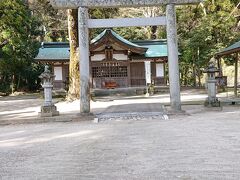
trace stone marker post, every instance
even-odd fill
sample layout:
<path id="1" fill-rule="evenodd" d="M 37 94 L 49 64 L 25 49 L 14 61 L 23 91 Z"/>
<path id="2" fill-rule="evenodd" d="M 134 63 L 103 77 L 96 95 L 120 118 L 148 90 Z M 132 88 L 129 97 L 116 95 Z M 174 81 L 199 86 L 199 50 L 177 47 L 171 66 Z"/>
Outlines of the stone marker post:
<path id="1" fill-rule="evenodd" d="M 53 80 L 55 76 L 50 71 L 48 66 L 45 66 L 45 70 L 44 71 L 39 77 L 40 78 L 42 82 L 42 86 L 44 89 L 44 103 L 41 107 L 41 112 L 39 114 L 40 117 L 47 117 L 58 116 L 59 114 L 56 107 L 53 103 L 52 100 L 52 96 Z"/>
<path id="2" fill-rule="evenodd" d="M 214 61 L 213 63 L 214 59 L 212 59 L 212 61 L 211 59 L 207 68 L 204 72 L 207 73 L 208 77 L 207 83 L 208 97 L 205 102 L 205 106 L 208 107 L 220 107 L 220 102 L 219 102 L 217 97 L 216 96 L 216 85 L 217 81 L 215 77 L 215 73 L 220 71 L 215 67 Z"/>

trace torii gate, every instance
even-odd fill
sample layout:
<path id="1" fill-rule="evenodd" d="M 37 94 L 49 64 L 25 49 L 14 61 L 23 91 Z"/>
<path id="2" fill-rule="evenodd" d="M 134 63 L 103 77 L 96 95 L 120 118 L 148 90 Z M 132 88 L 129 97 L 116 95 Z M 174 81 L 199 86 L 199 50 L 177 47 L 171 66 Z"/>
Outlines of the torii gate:
<path id="1" fill-rule="evenodd" d="M 90 113 L 90 78 L 89 61 L 90 63 L 89 54 L 89 28 L 119 27 L 140 26 L 167 25 L 167 28 L 168 58 L 169 72 L 170 94 L 171 108 L 174 111 L 181 111 L 180 86 L 179 73 L 178 50 L 177 38 L 175 5 L 200 3 L 204 0 L 49 0 L 53 7 L 61 9 L 78 9 L 78 20 L 79 38 L 80 64 L 80 113 Z M 153 6 L 158 6 L 160 5 L 166 5 L 166 16 L 162 17 L 150 18 L 132 18 L 110 19 L 89 19 L 88 8 L 99 8 L 122 7 L 130 7 Z"/>

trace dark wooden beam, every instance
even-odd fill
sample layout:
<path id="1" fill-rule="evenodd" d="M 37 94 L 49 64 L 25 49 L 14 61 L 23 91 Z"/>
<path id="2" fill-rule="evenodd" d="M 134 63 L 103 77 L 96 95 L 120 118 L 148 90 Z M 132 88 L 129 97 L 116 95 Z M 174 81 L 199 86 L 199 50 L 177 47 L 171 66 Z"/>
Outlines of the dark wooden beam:
<path id="1" fill-rule="evenodd" d="M 234 87 L 234 94 L 236 98 L 238 95 L 238 53 L 236 53 L 235 59 L 236 57 L 235 62 L 235 72 Z"/>

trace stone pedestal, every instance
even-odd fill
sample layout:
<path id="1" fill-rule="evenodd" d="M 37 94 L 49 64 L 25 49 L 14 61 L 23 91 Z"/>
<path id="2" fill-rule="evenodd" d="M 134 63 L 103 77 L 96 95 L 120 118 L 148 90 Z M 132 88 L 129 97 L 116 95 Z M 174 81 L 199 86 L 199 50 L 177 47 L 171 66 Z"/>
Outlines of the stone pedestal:
<path id="1" fill-rule="evenodd" d="M 208 82 L 208 98 L 206 100 L 205 105 L 208 106 L 214 107 L 218 107 L 220 106 L 220 102 L 218 100 L 216 96 L 216 82 L 218 82 L 214 79 L 209 79 Z"/>
<path id="2" fill-rule="evenodd" d="M 204 104 L 205 106 L 211 108 L 211 107 L 215 108 L 217 107 L 221 107 L 220 102 L 216 96 L 216 85 L 217 81 L 215 77 L 215 73 L 220 71 L 215 67 L 215 60 L 216 59 L 212 58 L 209 63 L 209 65 L 207 69 L 204 72 L 208 74 L 207 86 L 208 96 Z"/>
<path id="3" fill-rule="evenodd" d="M 41 112 L 39 114 L 40 117 L 47 117 L 58 116 L 59 115 L 59 111 L 57 111 L 57 107 L 54 105 L 50 105 L 52 106 L 41 106 Z"/>
<path id="4" fill-rule="evenodd" d="M 44 106 L 51 106 L 53 105 L 52 100 L 52 91 L 53 85 L 51 83 L 47 82 L 44 82 L 46 83 L 41 86 L 44 88 Z"/>
<path id="5" fill-rule="evenodd" d="M 52 99 L 52 93 L 53 83 L 53 79 L 55 76 L 49 71 L 48 66 L 45 66 L 45 70 L 39 77 L 42 81 L 42 86 L 44 89 L 44 103 L 42 107 L 41 105 L 41 112 L 39 114 L 40 117 L 47 117 L 58 116 L 59 114 L 55 105 L 53 104 Z"/>

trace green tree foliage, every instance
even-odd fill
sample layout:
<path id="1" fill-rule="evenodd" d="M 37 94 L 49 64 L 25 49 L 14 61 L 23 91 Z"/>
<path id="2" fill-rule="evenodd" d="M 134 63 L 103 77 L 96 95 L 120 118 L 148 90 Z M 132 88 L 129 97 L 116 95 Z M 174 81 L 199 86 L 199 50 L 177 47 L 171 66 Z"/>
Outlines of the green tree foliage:
<path id="1" fill-rule="evenodd" d="M 91 9 L 89 10 L 89 14 L 90 18 L 95 19 L 104 19 L 115 18 L 113 17 L 119 16 L 119 12 L 118 9 L 114 8 L 100 8 L 98 9 Z M 104 30 L 105 29 L 98 28 L 100 29 L 92 29 L 90 32 L 90 38 L 92 39 L 94 38 Z"/>
<path id="2" fill-rule="evenodd" d="M 166 38 L 166 28 L 162 26 L 151 26 L 149 27 L 139 27 L 119 28 L 114 28 L 115 31 L 122 36 L 127 39 L 132 40 L 140 40 L 153 39 Z M 120 8 L 118 17 L 126 18 L 131 17 L 129 18 L 140 17 L 145 17 L 147 18 L 161 16 L 165 14 L 165 8 L 163 7 L 141 7 L 139 8 Z"/>
<path id="3" fill-rule="evenodd" d="M 41 22 L 41 26 L 40 28 L 42 32 L 41 41 L 67 41 L 68 31 L 67 18 L 67 14 L 66 10 L 64 10 L 54 9 L 49 2 L 49 0 L 32 0 L 29 4 L 31 10 L 34 16 L 35 17 Z"/>
<path id="4" fill-rule="evenodd" d="M 33 89 L 37 84 L 36 80 L 39 73 L 39 66 L 33 63 L 33 59 L 36 55 L 39 43 L 35 41 L 68 41 L 68 28 L 67 14 L 65 10 L 57 10 L 52 8 L 48 0 L 0 0 L 0 86 L 12 87 L 13 90 L 17 88 L 28 88 Z M 235 16 L 239 15 L 239 0 L 207 0 L 200 4 L 188 6 L 177 6 L 177 12 L 178 30 L 180 50 L 180 68 L 182 84 L 187 85 L 201 85 L 201 81 L 202 73 L 201 69 L 205 67 L 210 58 L 220 49 L 227 46 L 233 42 L 239 40 L 239 27 Z M 145 7 L 147 8 L 94 9 L 90 9 L 89 13 L 91 18 L 107 18 L 130 17 L 151 17 L 160 16 L 165 14 L 165 7 Z M 131 40 L 144 39 L 166 38 L 166 31 L 165 27 L 154 27 L 113 28 L 115 31 L 124 37 Z M 91 30 L 91 39 L 100 33 L 103 29 Z M 74 36 L 75 42 L 75 48 L 77 51 L 77 36 Z M 77 61 L 73 67 L 79 66 Z M 77 21 L 77 17 L 71 21 Z M 28 4 L 23 4 L 28 1 Z"/>
<path id="5" fill-rule="evenodd" d="M 36 81 L 39 67 L 32 63 L 33 59 L 37 52 L 38 42 L 37 44 L 35 40 L 39 33 L 38 28 L 40 24 L 32 15 L 31 17 L 31 12 L 25 4 L 20 0 L 2 0 L 0 3 L 0 44 L 4 44 L 1 49 L 2 53 L 1 54 L 2 56 L 0 60 L 0 80 L 1 88 L 9 89 L 11 84 L 12 91 L 21 88 L 33 89 L 37 85 Z"/>
<path id="6" fill-rule="evenodd" d="M 182 81 L 184 85 L 197 85 L 201 86 L 201 81 L 202 73 L 201 69 L 205 67 L 210 59 L 220 49 L 231 43 L 236 40 L 237 36 L 237 32 L 233 31 L 236 24 L 236 18 L 230 15 L 235 6 L 230 0 L 208 0 L 202 4 L 194 6 L 183 6 L 179 8 L 177 12 L 178 22 L 178 32 L 179 36 L 180 50 L 182 54 L 181 59 L 181 73 Z M 199 79 L 197 84 L 196 79 Z"/>

